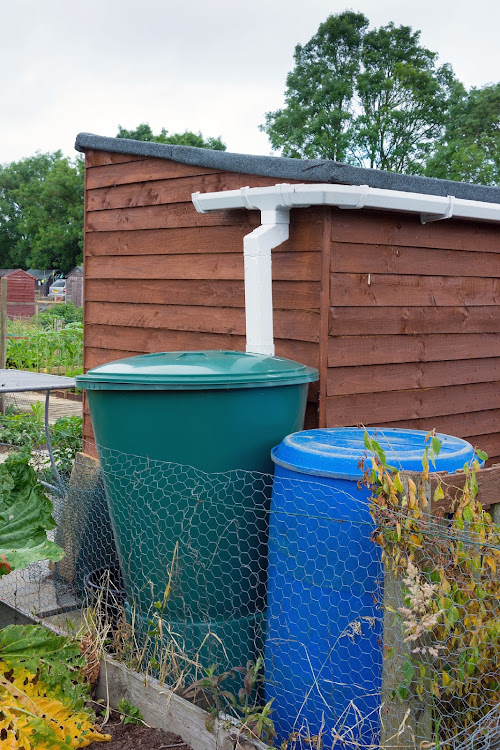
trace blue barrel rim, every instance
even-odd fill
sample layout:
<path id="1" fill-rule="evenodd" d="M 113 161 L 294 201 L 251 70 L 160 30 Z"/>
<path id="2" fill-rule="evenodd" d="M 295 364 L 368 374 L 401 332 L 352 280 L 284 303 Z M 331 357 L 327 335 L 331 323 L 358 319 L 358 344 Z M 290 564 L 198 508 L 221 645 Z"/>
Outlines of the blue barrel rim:
<path id="1" fill-rule="evenodd" d="M 349 427 L 340 428 L 319 428 L 290 434 L 278 445 L 271 450 L 271 458 L 274 464 L 292 472 L 306 476 L 314 476 L 331 479 L 341 479 L 357 481 L 364 475 L 358 464 L 359 460 L 368 456 L 363 440 L 365 428 Z M 406 465 L 404 456 L 396 461 L 388 454 L 388 465 L 396 465 L 398 469 L 407 472 L 422 472 L 421 458 L 425 446 L 423 442 L 429 431 L 392 428 L 371 427 L 366 430 L 370 437 L 378 438 L 382 448 L 387 451 L 387 447 L 384 443 L 384 436 L 419 439 L 419 447 L 406 454 Z M 461 469 L 474 458 L 474 447 L 464 439 L 442 433 L 436 433 L 436 437 L 449 449 L 455 447 L 456 451 L 437 458 L 436 468 L 429 473 L 452 473 Z M 348 434 L 357 438 L 357 444 L 354 449 L 343 454 L 328 456 L 328 451 L 309 450 L 304 446 L 295 444 L 302 439 L 312 439 L 316 436 L 332 436 L 336 434 L 344 436 Z M 324 466 L 316 466 L 309 460 L 312 456 L 314 460 L 329 462 L 335 466 L 331 469 Z M 347 464 L 348 468 L 343 469 L 342 464 Z"/>

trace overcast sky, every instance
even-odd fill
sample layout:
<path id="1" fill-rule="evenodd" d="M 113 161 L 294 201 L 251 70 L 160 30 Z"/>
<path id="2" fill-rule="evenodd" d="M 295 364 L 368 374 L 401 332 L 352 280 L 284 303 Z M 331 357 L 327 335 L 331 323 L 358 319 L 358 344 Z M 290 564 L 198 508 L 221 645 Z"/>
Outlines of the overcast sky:
<path id="1" fill-rule="evenodd" d="M 499 31 L 500 27 L 500 3 L 496 0 L 364 0 L 346 3 L 340 0 L 121 0 L 0 0 L 1 72 L 0 163 L 10 162 L 36 153 L 61 149 L 66 155 L 74 155 L 74 139 L 80 131 L 115 137 L 119 124 L 129 129 L 148 121 L 155 132 L 164 127 L 170 132 L 201 131 L 204 136 L 221 136 L 230 151 L 259 154 L 271 153 L 266 135 L 257 131 L 265 112 L 282 106 L 286 73 L 293 67 L 294 45 L 307 42 L 327 16 L 348 9 L 364 12 L 374 27 L 393 21 L 421 30 L 421 43 L 439 54 L 439 63 L 449 62 L 467 87 L 500 81 Z"/>

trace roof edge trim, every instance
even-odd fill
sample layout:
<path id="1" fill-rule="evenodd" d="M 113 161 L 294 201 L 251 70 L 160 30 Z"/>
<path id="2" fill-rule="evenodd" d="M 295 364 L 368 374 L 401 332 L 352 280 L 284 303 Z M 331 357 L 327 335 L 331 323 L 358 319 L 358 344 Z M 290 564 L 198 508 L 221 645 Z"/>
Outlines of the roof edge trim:
<path id="1" fill-rule="evenodd" d="M 380 170 L 361 168 L 329 160 L 318 160 L 294 159 L 285 157 L 249 155 L 179 145 L 165 144 L 101 136 L 88 133 L 78 133 L 75 144 L 76 151 L 93 150 L 147 157 L 160 158 L 188 165 L 274 178 L 279 180 L 291 179 L 300 181 L 352 185 L 366 185 L 375 188 L 442 196 L 453 195 L 457 198 L 485 202 L 500 203 L 500 188 L 477 185 L 433 178 L 399 174 Z"/>

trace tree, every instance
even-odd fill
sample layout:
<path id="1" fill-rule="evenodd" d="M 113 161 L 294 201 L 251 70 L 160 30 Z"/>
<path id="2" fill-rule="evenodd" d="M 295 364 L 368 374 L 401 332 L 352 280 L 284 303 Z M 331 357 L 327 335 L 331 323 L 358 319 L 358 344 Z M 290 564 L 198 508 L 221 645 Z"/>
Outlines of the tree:
<path id="1" fill-rule="evenodd" d="M 52 154 L 39 154 L 0 168 L 0 264 L 4 267 L 22 267 L 57 268 L 66 273 L 82 262 L 83 234 L 83 160 L 78 156 L 73 162 L 58 151 Z"/>
<path id="2" fill-rule="evenodd" d="M 266 124 L 260 128 L 267 133 L 274 150 L 282 149 L 283 155 L 289 157 L 326 158 L 341 161 L 348 161 L 352 139 L 352 125 L 354 114 L 354 97 L 357 77 L 360 69 L 361 42 L 369 21 L 363 14 L 347 11 L 335 16 L 331 16 L 319 27 L 318 31 L 304 47 L 297 45 L 294 52 L 295 68 L 287 75 L 285 97 L 286 107 L 266 114 Z"/>
<path id="3" fill-rule="evenodd" d="M 436 67 L 437 55 L 419 44 L 420 32 L 413 32 L 409 26 L 396 27 L 393 23 L 368 32 L 368 19 L 362 14 L 348 11 L 328 18 L 320 27 L 316 35 L 303 47 L 297 46 L 295 52 L 295 69 L 287 76 L 286 107 L 266 114 L 266 123 L 262 128 L 268 135 L 274 149 L 281 149 L 285 156 L 327 158 L 359 165 L 420 174 L 435 141 L 444 131 L 449 103 L 460 87 L 449 66 Z"/>
<path id="4" fill-rule="evenodd" d="M 359 99 L 359 113 L 355 123 L 354 141 L 352 150 L 360 163 L 387 170 L 410 173 L 421 173 L 436 140 L 441 136 L 447 120 L 450 101 L 462 87 L 455 79 L 450 66 L 436 67 L 435 62 L 438 55 L 419 45 L 420 32 L 413 32 L 409 26 L 395 27 L 392 22 L 385 26 L 367 33 L 363 40 L 361 54 L 361 70 L 357 78 L 357 91 Z"/>
<path id="5" fill-rule="evenodd" d="M 200 132 L 196 133 L 189 131 L 168 135 L 168 131 L 163 127 L 158 135 L 154 135 L 150 126 L 148 123 L 143 123 L 133 130 L 126 130 L 120 124 L 116 138 L 127 138 L 144 141 L 190 146 L 215 150 L 226 151 L 226 146 L 219 137 L 215 138 L 210 137 L 205 139 Z"/>
<path id="6" fill-rule="evenodd" d="M 500 83 L 480 88 L 472 88 L 467 95 L 458 100 L 451 109 L 449 121 L 443 138 L 438 144 L 434 154 L 426 165 L 425 174 L 433 177 L 500 186 Z"/>

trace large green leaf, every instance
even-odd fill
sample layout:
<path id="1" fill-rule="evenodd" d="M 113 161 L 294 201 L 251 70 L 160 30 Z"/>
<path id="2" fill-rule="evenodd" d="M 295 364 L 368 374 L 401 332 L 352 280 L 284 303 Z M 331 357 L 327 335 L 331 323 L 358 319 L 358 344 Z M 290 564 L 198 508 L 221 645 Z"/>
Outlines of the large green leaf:
<path id="1" fill-rule="evenodd" d="M 14 569 L 21 568 L 34 561 L 48 559 L 57 561 L 64 555 L 63 550 L 47 538 L 47 531 L 53 529 L 56 525 L 52 516 L 53 506 L 38 480 L 26 454 L 12 454 L 0 468 L 0 577 Z"/>

